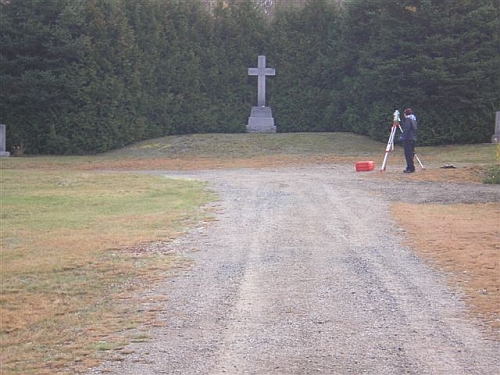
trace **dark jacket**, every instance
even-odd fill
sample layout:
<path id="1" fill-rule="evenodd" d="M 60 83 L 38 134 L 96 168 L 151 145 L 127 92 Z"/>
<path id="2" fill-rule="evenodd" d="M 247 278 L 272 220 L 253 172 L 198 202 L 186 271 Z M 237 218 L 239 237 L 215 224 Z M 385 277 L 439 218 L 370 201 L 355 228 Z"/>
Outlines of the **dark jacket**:
<path id="1" fill-rule="evenodd" d="M 417 121 L 409 117 L 406 117 L 403 122 L 402 127 L 403 133 L 401 139 L 404 140 L 411 140 L 416 141 L 417 139 L 417 128 L 418 126 Z"/>

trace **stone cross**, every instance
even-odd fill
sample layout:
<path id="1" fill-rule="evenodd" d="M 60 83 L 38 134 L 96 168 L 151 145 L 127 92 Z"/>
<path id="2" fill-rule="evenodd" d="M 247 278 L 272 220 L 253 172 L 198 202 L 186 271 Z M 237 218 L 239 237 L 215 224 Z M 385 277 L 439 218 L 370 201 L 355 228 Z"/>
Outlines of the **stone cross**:
<path id="1" fill-rule="evenodd" d="M 10 153 L 6 151 L 6 125 L 2 124 L 0 124 L 0 157 L 7 156 L 7 157 L 10 156 Z"/>
<path id="2" fill-rule="evenodd" d="M 254 76 L 258 76 L 258 107 L 266 106 L 266 76 L 275 76 L 275 69 L 271 68 L 266 68 L 266 56 L 262 55 L 258 55 L 258 68 L 248 68 L 248 75 Z"/>
<path id="3" fill-rule="evenodd" d="M 495 130 L 495 134 L 492 137 L 492 143 L 500 143 L 500 111 L 497 111 L 496 114 Z"/>

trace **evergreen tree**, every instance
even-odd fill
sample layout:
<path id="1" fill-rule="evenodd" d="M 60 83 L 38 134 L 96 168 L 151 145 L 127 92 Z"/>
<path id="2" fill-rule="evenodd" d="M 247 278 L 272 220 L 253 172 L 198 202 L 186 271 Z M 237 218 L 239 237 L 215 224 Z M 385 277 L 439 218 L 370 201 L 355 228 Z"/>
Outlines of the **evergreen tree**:
<path id="1" fill-rule="evenodd" d="M 245 132 L 245 124 L 249 115 L 251 107 L 256 104 L 256 88 L 254 78 L 247 75 L 248 68 L 255 66 L 258 55 L 266 54 L 265 41 L 269 27 L 264 12 L 249 0 L 244 0 L 239 3 L 233 2 L 219 2 L 218 6 L 214 11 L 214 17 L 215 33 L 214 37 L 216 60 L 215 70 L 212 75 L 208 84 L 213 88 L 216 100 L 219 129 L 230 132 Z M 272 90 L 272 80 L 269 80 L 269 90 Z"/>
<path id="2" fill-rule="evenodd" d="M 295 131 L 327 131 L 335 129 L 335 125 L 329 121 L 326 110 L 330 104 L 332 88 L 336 83 L 329 66 L 331 47 L 328 43 L 330 39 L 335 38 L 336 32 L 337 8 L 330 2 L 326 0 L 309 0 L 303 8 L 286 7 L 278 8 L 272 27 L 270 47 L 271 55 L 278 69 L 278 78 L 275 85 L 277 94 L 269 100 L 275 111 L 275 115 L 279 120 L 279 130 L 284 132 Z"/>
<path id="3" fill-rule="evenodd" d="M 224 0 L 208 12 L 199 1 L 160 0 L 24 0 L 20 1 L 0 1 L 0 85 L 0 121 L 9 127 L 8 147 L 23 144 L 30 153 L 97 153 L 151 137 L 202 132 L 242 132 L 251 107 L 255 102 L 255 79 L 247 75 L 248 67 L 255 66 L 257 55 L 266 54 L 268 65 L 277 68 L 277 76 L 268 80 L 269 105 L 273 108 L 279 131 L 352 131 L 381 140 L 386 140 L 394 109 L 413 108 L 419 116 L 421 144 L 463 143 L 490 141 L 494 112 L 500 108 L 500 4 L 496 0 L 456 1 L 419 0 L 351 0 L 338 7 L 336 0 L 309 0 L 299 6 L 276 6 L 276 14 L 271 20 L 254 0 Z"/>
<path id="4" fill-rule="evenodd" d="M 64 134 L 66 126 L 71 122 L 70 118 L 76 104 L 71 101 L 77 88 L 68 75 L 68 71 L 79 63 L 79 52 L 86 42 L 86 38 L 80 34 L 81 22 L 76 15 L 78 6 L 62 0 L 26 0 L 0 3 L 0 43 L 2 47 L 0 51 L 0 119 L 9 126 L 8 147 L 22 145 L 31 152 L 51 152 L 62 153 L 69 152 L 69 145 Z"/>
<path id="5" fill-rule="evenodd" d="M 85 18 L 86 28 L 85 32 L 89 39 L 84 51 L 83 66 L 77 74 L 81 84 L 79 93 L 80 105 L 80 110 L 75 119 L 82 132 L 74 131 L 72 142 L 75 152 L 99 152 L 126 145 L 134 140 L 140 139 L 140 135 L 135 128 L 137 115 L 136 108 L 136 101 L 141 89 L 138 68 L 140 61 L 135 41 L 134 32 L 128 22 L 128 18 L 122 7 L 120 2 L 104 2 L 93 0 L 87 3 Z"/>
<path id="6" fill-rule="evenodd" d="M 495 108 L 500 108 L 500 40 L 499 36 L 500 24 L 500 6 L 497 2 L 489 0 L 480 0 L 473 2 L 460 0 L 451 2 L 422 1 L 415 9 L 413 15 L 418 31 L 418 37 L 414 41 L 411 55 L 418 64 L 408 77 L 411 81 L 406 84 L 416 86 L 414 97 L 421 107 L 425 125 L 428 131 L 423 132 L 423 141 L 428 144 L 457 143 L 470 143 L 490 141 L 493 115 Z"/>
<path id="7" fill-rule="evenodd" d="M 491 121 L 494 103 L 499 103 L 498 88 L 498 63 L 498 8 L 489 0 L 475 2 L 463 1 L 444 2 L 427 0 L 402 2 L 398 1 L 375 0 L 368 2 L 353 0 L 347 4 L 343 28 L 343 41 L 346 53 L 345 65 L 346 77 L 343 97 L 348 98 L 343 120 L 353 124 L 354 131 L 382 140 L 387 130 L 382 124 L 389 123 L 392 112 L 395 108 L 413 107 L 420 116 L 420 144 L 487 141 L 489 130 L 486 122 Z"/>

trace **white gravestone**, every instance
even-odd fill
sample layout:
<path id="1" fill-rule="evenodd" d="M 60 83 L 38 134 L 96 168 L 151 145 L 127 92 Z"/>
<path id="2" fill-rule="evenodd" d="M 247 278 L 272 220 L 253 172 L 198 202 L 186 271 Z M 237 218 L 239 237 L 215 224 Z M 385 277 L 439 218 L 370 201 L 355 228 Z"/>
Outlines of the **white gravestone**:
<path id="1" fill-rule="evenodd" d="M 6 157 L 10 156 L 10 153 L 6 151 L 6 125 L 2 124 L 0 124 L 0 157 Z"/>
<path id="2" fill-rule="evenodd" d="M 497 111 L 496 113 L 495 132 L 493 136 L 492 137 L 492 143 L 500 143 L 500 111 Z"/>
<path id="3" fill-rule="evenodd" d="M 268 133 L 276 133 L 276 128 L 272 114 L 271 108 L 266 106 L 266 76 L 275 76 L 275 69 L 266 67 L 266 56 L 260 55 L 258 58 L 258 68 L 248 68 L 248 75 L 257 76 L 258 78 L 257 106 L 252 107 L 251 113 L 246 127 L 247 132 Z"/>

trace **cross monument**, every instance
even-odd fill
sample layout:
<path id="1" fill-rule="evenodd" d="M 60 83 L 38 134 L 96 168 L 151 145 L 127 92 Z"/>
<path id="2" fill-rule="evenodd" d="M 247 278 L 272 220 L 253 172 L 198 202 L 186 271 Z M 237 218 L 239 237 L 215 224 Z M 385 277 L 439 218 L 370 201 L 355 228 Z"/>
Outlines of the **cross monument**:
<path id="1" fill-rule="evenodd" d="M 266 76 L 275 76 L 275 69 L 266 67 L 266 56 L 260 55 L 262 56 L 258 56 L 258 68 L 248 68 L 248 75 L 253 76 L 258 76 L 258 99 L 257 106 L 265 106 L 266 104 L 265 95 L 266 97 Z"/>
<path id="2" fill-rule="evenodd" d="M 275 76 L 275 69 L 266 67 L 266 56 L 260 55 L 258 58 L 258 68 L 248 68 L 248 75 L 258 77 L 257 106 L 252 107 L 251 114 L 248 120 L 247 128 L 247 132 L 276 132 L 276 127 L 274 124 L 274 120 L 272 116 L 271 108 L 266 106 L 266 76 Z"/>

